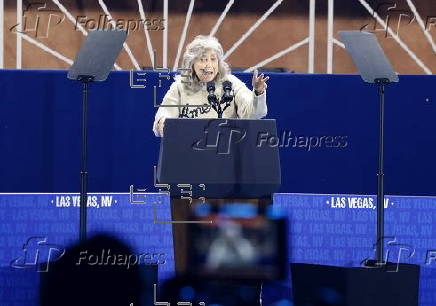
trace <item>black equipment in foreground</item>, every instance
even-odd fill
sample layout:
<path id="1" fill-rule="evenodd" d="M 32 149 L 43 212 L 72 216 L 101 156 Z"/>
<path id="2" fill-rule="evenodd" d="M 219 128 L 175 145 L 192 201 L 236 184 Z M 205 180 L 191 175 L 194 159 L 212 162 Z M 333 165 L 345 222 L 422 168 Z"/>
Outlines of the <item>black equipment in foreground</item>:
<path id="1" fill-rule="evenodd" d="M 80 221 L 79 238 L 82 242 L 86 240 L 87 208 L 87 127 L 88 105 L 88 84 L 94 81 L 105 81 L 112 67 L 114 66 L 115 60 L 118 55 L 127 36 L 127 31 L 121 30 L 97 30 L 95 31 L 90 31 L 85 41 L 81 47 L 69 72 L 67 78 L 78 81 L 82 83 L 82 101 L 83 105 L 82 114 L 82 150 L 81 154 L 80 191 Z"/>
<path id="2" fill-rule="evenodd" d="M 397 264 L 389 263 L 377 268 L 360 267 L 350 268 L 308 264 L 292 263 L 291 270 L 294 306 L 322 306 L 320 305 L 338 306 L 418 306 L 418 286 L 420 270 L 418 265 L 404 264 Z"/>

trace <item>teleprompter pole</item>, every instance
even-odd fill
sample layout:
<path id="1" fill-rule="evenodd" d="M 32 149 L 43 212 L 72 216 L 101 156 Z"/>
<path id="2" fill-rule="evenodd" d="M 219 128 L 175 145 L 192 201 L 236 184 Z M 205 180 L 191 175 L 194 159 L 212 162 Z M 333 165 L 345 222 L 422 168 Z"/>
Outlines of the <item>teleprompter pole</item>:
<path id="1" fill-rule="evenodd" d="M 80 184 L 81 188 L 80 193 L 80 219 L 79 238 L 80 242 L 84 242 L 86 240 L 87 228 L 87 174 L 88 176 L 87 167 L 87 137 L 88 119 L 87 121 L 88 113 L 88 87 L 89 83 L 93 81 L 94 77 L 92 76 L 79 76 L 78 79 L 82 84 L 82 142 L 81 161 Z"/>

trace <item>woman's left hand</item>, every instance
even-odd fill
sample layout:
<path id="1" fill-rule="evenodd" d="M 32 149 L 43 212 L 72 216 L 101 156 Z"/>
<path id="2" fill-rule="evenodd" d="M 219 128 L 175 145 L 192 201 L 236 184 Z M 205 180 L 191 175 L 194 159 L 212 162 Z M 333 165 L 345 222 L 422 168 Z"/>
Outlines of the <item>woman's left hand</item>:
<path id="1" fill-rule="evenodd" d="M 258 71 L 259 70 L 255 69 L 253 75 L 252 81 L 252 85 L 255 91 L 259 93 L 259 95 L 262 94 L 266 90 L 267 86 L 266 82 L 269 78 L 269 76 L 266 77 L 265 78 L 263 72 L 259 77 L 258 75 Z"/>

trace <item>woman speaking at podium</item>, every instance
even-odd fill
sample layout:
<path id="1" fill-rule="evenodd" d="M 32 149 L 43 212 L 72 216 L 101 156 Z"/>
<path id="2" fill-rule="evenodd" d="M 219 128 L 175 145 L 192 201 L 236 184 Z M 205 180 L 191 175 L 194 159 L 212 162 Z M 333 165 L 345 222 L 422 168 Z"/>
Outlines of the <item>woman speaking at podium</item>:
<path id="1" fill-rule="evenodd" d="M 253 91 L 249 90 L 245 84 L 235 76 L 231 74 L 228 64 L 223 59 L 223 49 L 216 37 L 199 35 L 188 45 L 184 54 L 182 68 L 190 71 L 188 79 L 178 74 L 164 97 L 161 105 L 198 105 L 190 107 L 160 107 L 156 114 L 153 129 L 156 136 L 163 136 L 164 123 L 166 118 L 218 118 L 217 107 L 222 111 L 222 118 L 246 118 L 259 119 L 267 115 L 266 95 L 267 81 L 270 77 L 258 76 L 257 70 L 254 71 L 252 81 Z M 219 100 L 221 96 L 231 96 L 226 102 L 219 105 L 209 101 L 212 93 Z"/>

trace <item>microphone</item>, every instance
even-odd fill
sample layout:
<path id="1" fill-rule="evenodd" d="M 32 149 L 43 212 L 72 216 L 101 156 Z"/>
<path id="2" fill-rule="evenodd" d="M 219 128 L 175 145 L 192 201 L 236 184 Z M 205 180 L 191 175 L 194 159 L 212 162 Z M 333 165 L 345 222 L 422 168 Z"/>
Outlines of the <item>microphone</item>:
<path id="1" fill-rule="evenodd" d="M 233 99 L 232 92 L 231 94 L 232 88 L 232 83 L 229 81 L 225 81 L 221 84 L 223 85 L 223 89 L 224 95 L 223 93 L 222 101 L 226 103 L 229 102 L 231 102 Z"/>
<path id="2" fill-rule="evenodd" d="M 214 95 L 215 89 L 215 83 L 212 81 L 211 81 L 207 83 L 207 90 L 209 94 L 210 95 Z"/>
<path id="3" fill-rule="evenodd" d="M 212 81 L 211 81 L 207 83 L 207 90 L 209 94 L 208 96 L 208 100 L 211 105 L 215 108 L 215 106 L 217 103 L 217 98 L 215 94 L 215 83 Z"/>

